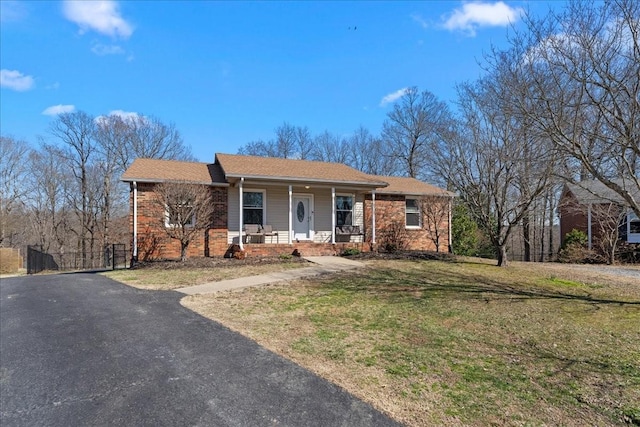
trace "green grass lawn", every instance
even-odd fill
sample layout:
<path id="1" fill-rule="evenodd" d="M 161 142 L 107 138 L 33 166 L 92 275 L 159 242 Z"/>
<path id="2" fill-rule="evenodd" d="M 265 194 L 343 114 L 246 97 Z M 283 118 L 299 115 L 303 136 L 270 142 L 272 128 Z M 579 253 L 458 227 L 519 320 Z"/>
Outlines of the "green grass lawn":
<path id="1" fill-rule="evenodd" d="M 427 261 L 370 261 L 364 271 L 206 296 L 186 297 L 182 304 L 219 321 L 338 384 L 408 425 L 609 425 L 640 424 L 640 285 L 631 280 L 574 271 L 559 265 L 517 263 L 504 269 L 479 261 L 465 260 L 457 262 Z"/>

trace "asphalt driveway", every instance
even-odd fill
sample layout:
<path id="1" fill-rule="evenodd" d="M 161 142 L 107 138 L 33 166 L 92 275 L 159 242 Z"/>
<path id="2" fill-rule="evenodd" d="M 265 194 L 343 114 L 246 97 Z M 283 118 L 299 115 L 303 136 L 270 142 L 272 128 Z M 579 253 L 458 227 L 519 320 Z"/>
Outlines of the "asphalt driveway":
<path id="1" fill-rule="evenodd" d="M 119 426 L 388 426 L 397 424 L 350 394 L 217 323 L 204 318 L 181 306 L 178 301 L 184 296 L 176 292 L 140 291 L 95 274 L 84 273 L 10 278 L 0 280 L 0 425 L 5 426 Z"/>

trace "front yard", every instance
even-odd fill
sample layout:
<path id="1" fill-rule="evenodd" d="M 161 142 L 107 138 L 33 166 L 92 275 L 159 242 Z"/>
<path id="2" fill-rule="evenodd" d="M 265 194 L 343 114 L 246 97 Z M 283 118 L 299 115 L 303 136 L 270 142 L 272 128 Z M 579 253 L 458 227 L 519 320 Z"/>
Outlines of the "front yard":
<path id="1" fill-rule="evenodd" d="M 515 263 L 504 269 L 479 259 L 460 259 L 453 261 L 368 260 L 363 271 L 210 295 L 185 297 L 182 304 L 203 315 L 216 320 L 339 385 L 410 426 L 447 425 L 640 425 L 640 284 L 637 279 L 561 265 Z"/>

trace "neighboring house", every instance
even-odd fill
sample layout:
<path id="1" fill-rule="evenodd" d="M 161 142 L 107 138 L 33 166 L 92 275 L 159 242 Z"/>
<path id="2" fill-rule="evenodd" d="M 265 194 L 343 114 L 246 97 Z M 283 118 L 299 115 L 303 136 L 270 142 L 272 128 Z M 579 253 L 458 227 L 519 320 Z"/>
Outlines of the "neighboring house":
<path id="1" fill-rule="evenodd" d="M 577 184 L 566 184 L 561 195 L 559 206 L 561 240 L 564 240 L 565 236 L 575 228 L 587 234 L 589 249 L 592 249 L 596 239 L 600 238 L 604 231 L 612 227 L 605 224 L 614 220 L 613 226 L 617 226 L 619 242 L 640 243 L 640 219 L 628 206 L 621 196 L 600 182 L 601 181 L 584 181 Z M 634 197 L 640 197 L 640 194 L 634 194 Z"/>
<path id="2" fill-rule="evenodd" d="M 437 241 L 440 251 L 446 251 L 450 246 L 451 193 L 412 178 L 386 177 L 369 175 L 343 164 L 300 160 L 223 154 L 216 154 L 214 164 L 137 158 L 123 175 L 122 180 L 130 184 L 130 220 L 134 258 L 178 258 L 180 244 L 170 240 L 162 230 L 165 213 L 154 202 L 154 186 L 162 182 L 185 182 L 201 184 L 210 187 L 211 199 L 215 209 L 207 230 L 188 246 L 188 256 L 225 256 L 232 249 L 244 251 L 248 256 L 289 254 L 296 250 L 305 255 L 337 254 L 350 247 L 365 251 L 376 249 L 381 239 L 389 239 L 389 230 L 401 228 L 409 250 L 435 250 Z M 429 215 L 436 210 L 440 216 Z"/>

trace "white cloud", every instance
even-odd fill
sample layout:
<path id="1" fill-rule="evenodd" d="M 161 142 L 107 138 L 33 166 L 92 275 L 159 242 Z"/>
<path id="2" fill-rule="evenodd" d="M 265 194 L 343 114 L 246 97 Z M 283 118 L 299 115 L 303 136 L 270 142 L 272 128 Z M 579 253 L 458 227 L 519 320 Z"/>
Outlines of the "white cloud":
<path id="1" fill-rule="evenodd" d="M 78 24 L 82 33 L 92 30 L 105 35 L 116 37 L 128 38 L 133 32 L 133 26 L 124 19 L 120 14 L 118 3 L 110 0 L 94 1 L 66 0 L 63 4 L 63 13 L 67 19 Z"/>
<path id="2" fill-rule="evenodd" d="M 379 105 L 381 106 L 381 107 L 394 102 L 399 99 L 407 93 L 408 89 L 409 88 L 405 87 L 394 92 L 386 95 L 383 97 Z"/>
<path id="3" fill-rule="evenodd" d="M 120 117 L 123 121 L 128 122 L 135 122 L 142 123 L 146 121 L 145 117 L 141 115 L 136 112 L 129 112 L 122 110 L 111 110 L 107 116 L 101 115 L 96 117 L 95 121 L 99 124 L 104 121 L 109 117 L 116 116 Z"/>
<path id="4" fill-rule="evenodd" d="M 90 50 L 97 55 L 101 56 L 112 55 L 120 55 L 125 54 L 125 50 L 121 47 L 117 45 L 112 45 L 94 44 Z"/>
<path id="5" fill-rule="evenodd" d="M 51 106 L 45 109 L 42 113 L 44 115 L 52 116 L 56 116 L 60 114 L 73 112 L 75 110 L 75 106 L 73 105 L 64 105 L 61 104 L 57 105 Z"/>
<path id="6" fill-rule="evenodd" d="M 421 27 L 425 29 L 429 27 L 429 24 L 421 15 L 417 14 L 412 14 L 411 17 L 414 21 L 418 23 Z"/>
<path id="7" fill-rule="evenodd" d="M 8 88 L 17 91 L 26 91 L 32 88 L 35 84 L 34 80 L 32 76 L 25 75 L 18 71 L 14 70 L 2 69 L 0 72 L 0 86 Z"/>
<path id="8" fill-rule="evenodd" d="M 478 27 L 498 26 L 506 26 L 517 21 L 524 12 L 522 8 L 513 8 L 509 6 L 502 1 L 492 3 L 472 2 L 463 4 L 461 9 L 455 9 L 451 15 L 446 20 L 442 26 L 451 31 L 460 30 L 472 37 L 476 35 L 476 31 Z"/>
<path id="9" fill-rule="evenodd" d="M 129 119 L 134 120 L 142 118 L 137 112 L 128 112 L 121 110 L 113 110 L 109 112 L 109 116 L 118 116 L 122 118 L 123 119 Z"/>

